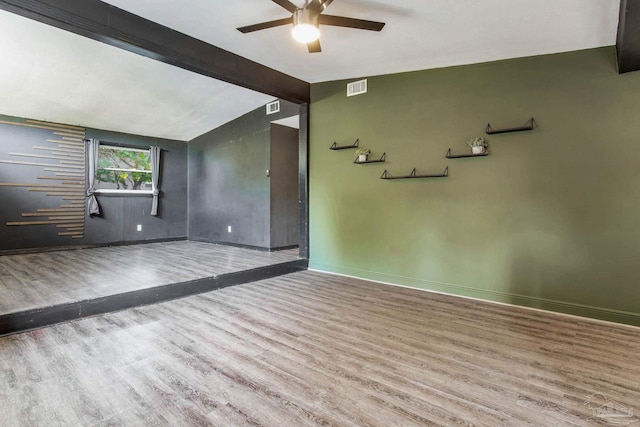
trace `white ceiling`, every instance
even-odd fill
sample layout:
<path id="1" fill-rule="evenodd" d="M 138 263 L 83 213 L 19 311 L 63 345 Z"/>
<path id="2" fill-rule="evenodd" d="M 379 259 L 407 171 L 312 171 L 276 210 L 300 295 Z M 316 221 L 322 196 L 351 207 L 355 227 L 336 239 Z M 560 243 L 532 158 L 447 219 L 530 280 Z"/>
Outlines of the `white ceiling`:
<path id="1" fill-rule="evenodd" d="M 200 135 L 273 100 L 273 97 L 225 83 L 141 56 L 0 10 L 0 57 L 2 61 L 0 68 L 0 114 L 70 124 L 134 134 L 188 141 Z"/>
<path id="2" fill-rule="evenodd" d="M 299 129 L 300 125 L 300 119 L 299 115 L 295 115 L 295 116 L 288 117 L 281 119 L 272 121 L 271 123 L 273 123 L 292 128 Z"/>
<path id="3" fill-rule="evenodd" d="M 135 0 L 108 0 L 109 3 L 293 76 L 312 83 L 576 50 L 615 44 L 619 9 L 618 0 L 456 0 L 335 0 L 325 13 L 387 22 L 381 33 L 321 26 L 323 53 L 310 54 L 290 37 L 290 27 L 280 27 L 247 34 L 238 33 L 236 27 L 289 16 L 288 12 L 269 0 Z M 0 56 L 3 62 L 0 72 L 0 113 L 174 139 L 188 140 L 271 101 L 271 97 L 229 85 L 4 12 L 0 12 Z"/>
<path id="4" fill-rule="evenodd" d="M 387 22 L 381 33 L 334 27 L 321 27 L 322 54 L 309 54 L 304 46 L 295 42 L 290 35 L 290 27 L 286 26 L 245 34 L 238 32 L 237 27 L 290 16 L 286 10 L 269 0 L 245 0 L 239 1 L 217 0 L 107 0 L 108 3 L 311 83 L 365 76 L 393 73 L 583 49 L 615 44 L 620 2 L 615 0 L 335 0 L 324 13 Z M 293 0 L 300 7 L 304 0 Z"/>

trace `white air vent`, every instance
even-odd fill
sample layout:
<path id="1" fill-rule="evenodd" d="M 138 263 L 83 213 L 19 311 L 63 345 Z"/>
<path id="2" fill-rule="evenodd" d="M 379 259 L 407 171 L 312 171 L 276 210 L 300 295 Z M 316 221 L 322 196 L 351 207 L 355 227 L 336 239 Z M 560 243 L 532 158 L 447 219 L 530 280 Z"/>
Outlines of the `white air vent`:
<path id="1" fill-rule="evenodd" d="M 280 104 L 279 100 L 266 104 L 266 114 L 268 115 L 272 114 L 277 113 L 280 111 Z"/>
<path id="2" fill-rule="evenodd" d="M 365 79 L 363 80 L 362 80 L 350 83 L 347 84 L 347 96 L 352 96 L 366 93 L 367 91 L 367 80 Z"/>

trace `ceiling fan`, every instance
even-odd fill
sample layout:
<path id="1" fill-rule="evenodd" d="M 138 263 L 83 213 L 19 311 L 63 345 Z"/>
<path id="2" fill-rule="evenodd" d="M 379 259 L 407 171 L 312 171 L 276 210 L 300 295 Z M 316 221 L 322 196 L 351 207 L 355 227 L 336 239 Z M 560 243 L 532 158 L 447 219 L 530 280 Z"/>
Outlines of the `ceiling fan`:
<path id="1" fill-rule="evenodd" d="M 306 43 L 310 53 L 314 53 L 321 52 L 319 25 L 325 25 L 359 29 L 374 31 L 381 31 L 385 23 L 353 18 L 329 15 L 322 14 L 333 0 L 306 0 L 303 7 L 299 7 L 287 0 L 271 0 L 291 13 L 291 17 L 256 24 L 237 28 L 240 32 L 245 33 L 291 24 L 293 24 L 292 36 L 301 43 Z"/>

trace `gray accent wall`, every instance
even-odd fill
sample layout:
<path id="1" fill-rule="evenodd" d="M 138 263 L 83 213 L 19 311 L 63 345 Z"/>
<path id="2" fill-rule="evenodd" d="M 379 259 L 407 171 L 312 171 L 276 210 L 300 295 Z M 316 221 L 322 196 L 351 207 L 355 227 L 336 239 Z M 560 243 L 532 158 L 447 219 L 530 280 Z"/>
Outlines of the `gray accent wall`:
<path id="1" fill-rule="evenodd" d="M 52 139 L 53 132 L 30 124 L 26 119 L 0 115 L 0 162 L 0 209 L 0 251 L 56 247 L 101 245 L 115 243 L 169 239 L 184 239 L 187 235 L 187 146 L 185 142 L 131 135 L 94 129 L 85 129 L 85 137 L 136 147 L 144 148 L 154 145 L 162 147 L 160 212 L 156 218 L 149 215 L 152 200 L 150 195 L 97 195 L 103 215 L 93 218 L 84 216 L 84 234 L 82 238 L 73 238 L 59 234 L 63 230 L 55 224 L 48 224 L 21 226 L 8 226 L 7 223 L 48 220 L 46 217 L 27 216 L 39 210 L 56 210 L 68 202 L 59 197 L 46 196 L 44 191 L 36 191 L 21 184 L 48 185 L 60 185 L 56 182 L 39 180 L 38 176 L 55 174 L 46 170 L 46 166 L 29 165 L 24 163 L 61 164 L 55 158 L 60 151 L 49 152 L 36 148 L 40 146 L 54 147 L 46 141 Z M 70 161 L 77 166 L 78 173 L 85 173 L 82 157 Z M 84 189 L 79 185 L 77 197 L 83 197 Z M 142 225 L 142 232 L 135 231 L 138 224 Z M 33 157 L 19 157 L 21 153 Z M 62 140 L 62 134 L 53 137 Z"/>
<path id="2" fill-rule="evenodd" d="M 299 114 L 299 105 L 280 100 L 281 108 L 279 113 L 267 115 L 263 106 L 238 118 L 189 142 L 189 239 L 211 242 L 233 244 L 268 249 L 272 248 L 271 231 L 271 202 L 272 182 L 266 171 L 271 169 L 271 122 L 277 120 Z M 297 187 L 297 176 L 293 179 Z M 295 165 L 296 171 L 298 166 L 296 160 Z M 227 231 L 230 225 L 232 232 Z"/>
<path id="3" fill-rule="evenodd" d="M 87 129 L 87 138 L 96 138 L 106 143 L 111 142 L 132 147 L 147 148 L 153 145 L 158 146 L 162 149 L 161 157 L 160 196 L 158 216 L 150 216 L 152 198 L 148 195 L 111 195 L 101 194 L 97 196 L 102 212 L 101 217 L 87 218 L 85 239 L 87 243 L 102 244 L 113 242 L 122 242 L 187 238 L 187 142 L 125 134 L 91 129 Z M 142 232 L 135 231 L 138 224 L 142 225 Z"/>
<path id="4" fill-rule="evenodd" d="M 299 133 L 298 129 L 272 124 L 271 129 L 271 147 L 270 188 L 271 192 L 270 205 L 271 248 L 279 248 L 297 245 L 299 241 L 299 223 L 298 194 L 299 190 L 298 177 Z"/>
<path id="5" fill-rule="evenodd" d="M 18 186 L 24 184 L 36 184 L 36 176 L 44 175 L 43 167 L 26 165 L 17 163 L 48 163 L 47 159 L 21 157 L 16 155 L 30 154 L 43 156 L 47 153 L 37 151 L 32 147 L 42 145 L 47 138 L 51 138 L 52 132 L 45 129 L 15 125 L 12 123 L 22 123 L 21 119 L 5 116 L 0 116 L 0 137 L 0 192 L 0 250 L 48 246 L 57 246 L 71 244 L 71 239 L 58 236 L 60 230 L 54 225 L 10 226 L 6 223 L 38 220 L 40 218 L 27 218 L 22 215 L 35 212 L 39 209 L 58 209 L 63 202 L 61 198 L 55 197 L 48 197 L 45 192 L 35 191 L 29 191 L 29 187 Z"/>
<path id="6" fill-rule="evenodd" d="M 67 150 L 47 140 L 60 139 L 55 130 L 38 128 L 34 122 L 16 117 L 0 116 L 0 137 L 0 184 L 0 197 L 3 203 L 0 209 L 0 251 L 76 246 L 86 246 L 187 238 L 211 242 L 233 244 L 268 249 L 294 246 L 298 244 L 298 130 L 270 123 L 270 122 L 299 114 L 299 105 L 281 101 L 281 112 L 268 116 L 263 106 L 188 143 L 101 130 L 83 128 L 83 135 L 74 137 L 77 150 L 82 150 L 81 138 L 96 138 L 107 144 L 144 148 L 154 145 L 162 147 L 160 186 L 161 190 L 159 216 L 150 216 L 151 200 L 150 195 L 131 195 L 97 194 L 102 215 L 95 217 L 86 216 L 71 232 L 84 234 L 79 238 L 59 235 L 66 231 L 55 224 L 7 226 L 11 222 L 48 220 L 29 215 L 43 210 L 58 210 L 68 202 L 60 197 L 52 197 L 24 186 L 11 186 L 20 183 L 61 186 L 58 181 L 38 181 L 44 166 L 17 165 L 9 162 L 57 164 L 60 168 L 60 160 L 51 158 L 64 151 L 37 151 L 40 144 L 54 150 Z M 76 206 L 85 206 L 84 184 L 76 186 L 74 217 L 83 217 Z M 85 161 L 76 150 L 75 173 L 86 174 Z M 45 157 L 19 157 L 16 153 Z M 142 225 L 142 231 L 137 231 L 137 225 Z M 55 127 L 67 125 L 50 124 Z"/>

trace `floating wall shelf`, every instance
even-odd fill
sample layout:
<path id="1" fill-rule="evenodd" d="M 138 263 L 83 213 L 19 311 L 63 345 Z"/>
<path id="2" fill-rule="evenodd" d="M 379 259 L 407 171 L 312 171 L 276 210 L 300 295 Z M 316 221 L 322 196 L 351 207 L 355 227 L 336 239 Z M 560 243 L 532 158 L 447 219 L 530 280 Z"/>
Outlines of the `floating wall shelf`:
<path id="1" fill-rule="evenodd" d="M 358 148 L 359 144 L 359 139 L 356 139 L 354 143 L 354 144 L 347 146 L 338 146 L 336 141 L 330 147 L 331 150 L 341 150 Z"/>
<path id="2" fill-rule="evenodd" d="M 493 129 L 490 123 L 487 124 L 486 133 L 490 135 L 495 134 L 514 132 L 524 131 L 528 131 L 533 130 L 535 121 L 533 117 L 526 122 L 524 126 L 519 127 L 500 129 Z"/>
<path id="3" fill-rule="evenodd" d="M 453 159 L 460 158 L 481 157 L 488 156 L 489 153 L 485 150 L 482 154 L 474 154 L 470 153 L 464 154 L 453 154 L 451 149 L 449 149 L 446 155 L 446 159 L 447 158 Z"/>
<path id="4" fill-rule="evenodd" d="M 395 177 L 390 175 L 387 170 L 384 171 L 380 179 L 388 179 L 386 180 L 395 179 L 410 179 L 433 178 L 440 178 L 448 176 L 448 165 L 442 174 L 429 175 L 417 175 L 415 167 L 410 174 L 411 175 L 405 176 L 401 176 Z"/>
<path id="5" fill-rule="evenodd" d="M 383 153 L 383 154 L 379 160 L 372 160 L 362 161 L 358 161 L 358 157 L 356 157 L 355 161 L 352 163 L 359 164 L 367 164 L 378 163 L 382 163 L 386 161 L 386 153 Z"/>

